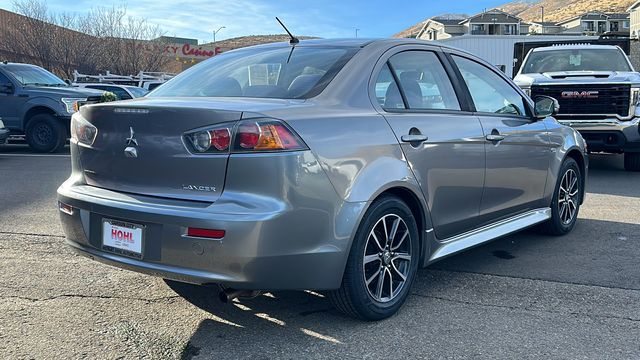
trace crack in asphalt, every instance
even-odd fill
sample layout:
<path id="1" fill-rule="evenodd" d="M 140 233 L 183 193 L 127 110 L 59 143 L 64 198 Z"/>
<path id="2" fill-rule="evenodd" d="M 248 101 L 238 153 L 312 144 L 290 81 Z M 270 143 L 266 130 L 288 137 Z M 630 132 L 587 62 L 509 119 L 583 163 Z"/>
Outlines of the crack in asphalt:
<path id="1" fill-rule="evenodd" d="M 532 312 L 540 312 L 550 314 L 581 316 L 592 318 L 614 319 L 619 320 L 624 320 L 634 322 L 640 322 L 640 318 L 636 319 L 636 318 L 620 316 L 593 314 L 571 311 L 566 312 L 558 311 L 552 311 L 540 308 L 522 307 L 508 305 L 494 304 L 486 304 L 475 302 L 448 298 L 430 295 L 426 295 L 414 292 L 410 294 L 419 297 L 433 299 L 466 305 L 513 310 L 522 310 Z"/>
<path id="2" fill-rule="evenodd" d="M 146 298 L 124 297 L 115 296 L 99 295 L 66 294 L 61 294 L 53 296 L 44 298 L 35 298 L 23 296 L 0 296 L 0 299 L 18 299 L 33 302 L 42 302 L 54 300 L 62 298 L 96 299 L 128 300 L 137 301 L 142 301 L 148 304 L 161 302 L 175 299 L 182 298 L 178 295 L 153 298 Z"/>
<path id="3" fill-rule="evenodd" d="M 16 232 L 0 231 L 1 236 L 2 235 L 14 235 L 33 236 L 51 237 L 60 238 L 64 238 L 66 237 L 62 235 L 46 234 L 30 233 Z"/>

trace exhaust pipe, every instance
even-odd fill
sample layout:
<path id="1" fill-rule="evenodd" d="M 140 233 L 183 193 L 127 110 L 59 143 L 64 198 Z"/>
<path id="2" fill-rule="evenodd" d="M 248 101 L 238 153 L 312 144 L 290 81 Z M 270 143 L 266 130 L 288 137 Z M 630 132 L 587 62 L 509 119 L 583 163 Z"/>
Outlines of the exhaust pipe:
<path id="1" fill-rule="evenodd" d="M 229 303 L 237 298 L 253 298 L 259 296 L 261 293 L 261 291 L 255 290 L 240 290 L 228 288 L 222 288 L 219 294 L 219 298 L 222 303 Z"/>

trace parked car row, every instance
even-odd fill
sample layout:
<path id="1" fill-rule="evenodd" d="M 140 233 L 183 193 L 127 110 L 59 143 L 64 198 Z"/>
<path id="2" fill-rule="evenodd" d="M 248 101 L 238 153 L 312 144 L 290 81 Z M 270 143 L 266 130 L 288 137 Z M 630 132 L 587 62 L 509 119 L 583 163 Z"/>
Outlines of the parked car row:
<path id="1" fill-rule="evenodd" d="M 71 116 L 83 105 L 101 102 L 106 91 L 113 93 L 117 100 L 127 100 L 146 95 L 148 91 L 139 87 L 110 84 L 80 84 L 76 86 L 70 85 L 52 73 L 38 66 L 28 64 L 1 62 L 0 67 L 0 117 L 12 135 L 24 135 L 26 141 L 32 149 L 38 152 L 55 152 L 64 146 L 70 134 L 70 124 Z"/>

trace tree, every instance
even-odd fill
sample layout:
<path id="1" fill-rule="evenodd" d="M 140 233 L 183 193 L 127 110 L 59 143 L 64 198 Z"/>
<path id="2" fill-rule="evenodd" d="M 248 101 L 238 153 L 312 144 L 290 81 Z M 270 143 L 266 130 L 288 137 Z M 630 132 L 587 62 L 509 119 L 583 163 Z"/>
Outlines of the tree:
<path id="1" fill-rule="evenodd" d="M 127 16 L 126 6 L 101 7 L 93 8 L 85 15 L 79 16 L 71 14 L 50 12 L 44 0 L 15 0 L 14 5 L 15 11 L 23 16 L 13 16 L 10 24 L 0 32 L 0 44 L 12 43 L 12 50 L 1 49 L 8 53 L 21 54 L 20 58 L 9 60 L 30 62 L 48 69 L 66 78 L 71 78 L 74 70 L 84 73 L 94 73 L 108 71 L 120 74 L 136 74 L 140 71 L 162 71 L 172 59 L 163 54 L 164 45 L 159 39 L 163 33 L 159 26 L 148 23 L 146 19 Z"/>

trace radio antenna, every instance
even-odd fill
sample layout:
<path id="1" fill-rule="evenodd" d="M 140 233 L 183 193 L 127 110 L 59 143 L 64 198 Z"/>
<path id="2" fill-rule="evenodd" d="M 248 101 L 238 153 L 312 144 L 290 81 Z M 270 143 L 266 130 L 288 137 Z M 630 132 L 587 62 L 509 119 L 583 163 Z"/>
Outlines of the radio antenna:
<path id="1" fill-rule="evenodd" d="M 299 39 L 297 38 L 293 35 L 292 34 L 278 17 L 275 17 L 276 19 L 279 23 L 284 29 L 290 37 L 290 39 L 289 43 L 292 45 L 294 45 L 299 43 Z"/>

